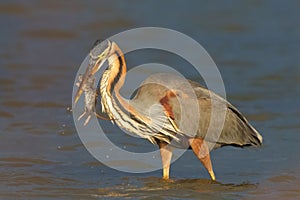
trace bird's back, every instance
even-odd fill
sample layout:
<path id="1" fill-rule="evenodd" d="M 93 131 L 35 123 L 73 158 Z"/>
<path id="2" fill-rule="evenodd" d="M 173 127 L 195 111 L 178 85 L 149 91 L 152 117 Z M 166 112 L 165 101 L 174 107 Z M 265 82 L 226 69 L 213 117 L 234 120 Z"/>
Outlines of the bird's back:
<path id="1" fill-rule="evenodd" d="M 171 111 L 174 115 L 175 121 L 183 131 L 183 134 L 186 138 L 193 137 L 205 138 L 208 143 L 215 144 L 214 149 L 226 145 L 241 146 L 256 146 L 262 144 L 262 136 L 253 128 L 242 114 L 232 105 L 223 98 L 211 91 L 205 88 L 196 82 L 186 80 L 170 74 L 158 74 L 148 77 L 139 89 L 136 95 L 132 100 L 132 104 L 141 110 L 151 109 L 154 104 L 159 104 L 170 90 L 175 91 L 176 95 L 175 97 L 169 99 L 169 102 Z M 225 122 L 218 124 L 214 123 L 212 128 L 210 125 L 211 120 L 216 122 L 221 121 Z M 212 138 L 207 133 L 209 128 L 213 136 Z M 212 100 L 213 102 L 214 114 L 212 118 Z M 222 117 L 225 118 L 224 120 L 218 118 Z M 221 130 L 220 134 L 216 133 Z M 182 141 L 183 145 L 186 142 Z M 223 117 L 221 113 L 224 113 Z"/>

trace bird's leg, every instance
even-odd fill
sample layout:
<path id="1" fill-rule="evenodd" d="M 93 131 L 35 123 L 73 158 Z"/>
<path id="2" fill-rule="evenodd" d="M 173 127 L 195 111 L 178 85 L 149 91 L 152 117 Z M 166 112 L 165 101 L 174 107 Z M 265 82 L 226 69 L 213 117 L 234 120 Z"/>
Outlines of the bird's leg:
<path id="1" fill-rule="evenodd" d="M 160 149 L 161 159 L 162 159 L 163 173 L 163 179 L 164 179 L 168 180 L 169 178 L 170 165 L 171 161 L 172 154 L 172 150 L 171 145 L 170 147 L 167 143 L 163 142 L 159 142 L 158 144 Z"/>
<path id="2" fill-rule="evenodd" d="M 214 180 L 216 179 L 214 174 L 210 157 L 209 150 L 208 146 L 204 140 L 200 138 L 191 138 L 193 139 L 189 139 L 189 143 L 193 151 L 197 157 L 201 162 L 207 170 L 210 175 L 211 179 Z"/>

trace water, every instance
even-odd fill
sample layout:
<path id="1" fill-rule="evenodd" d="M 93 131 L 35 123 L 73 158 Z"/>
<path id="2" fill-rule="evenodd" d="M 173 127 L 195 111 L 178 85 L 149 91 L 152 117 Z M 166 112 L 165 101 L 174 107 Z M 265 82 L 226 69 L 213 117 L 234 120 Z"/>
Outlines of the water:
<path id="1" fill-rule="evenodd" d="M 153 198 L 162 199 L 252 199 L 256 197 L 260 199 L 296 199 L 300 197 L 300 171 L 299 152 L 300 108 L 299 104 L 300 62 L 299 55 L 300 29 L 297 22 L 299 15 L 298 9 L 300 5 L 298 1 L 290 1 L 283 3 L 279 1 L 236 1 L 212 3 L 200 2 L 189 3 L 176 1 L 152 2 L 146 4 L 140 1 L 126 1 L 110 3 L 98 2 L 92 5 L 82 1 L 73 1 L 69 3 L 58 1 L 19 1 L 1 1 L 0 6 L 1 25 L 0 50 L 0 125 L 1 129 L 0 152 L 0 199 L 124 199 L 149 199 Z M 161 171 L 142 174 L 131 174 L 115 171 L 105 166 L 96 160 L 86 151 L 75 130 L 70 110 L 72 89 L 76 72 L 93 42 L 97 39 L 103 39 L 120 31 L 141 26 L 159 26 L 176 29 L 192 37 L 201 43 L 215 60 L 223 77 L 225 83 L 228 99 L 241 110 L 264 137 L 264 146 L 259 149 L 239 149 L 228 147 L 212 151 L 212 158 L 218 182 L 212 183 L 200 163 L 190 151 L 172 165 L 171 174 L 174 182 L 165 182 L 160 179 Z M 132 149 L 152 150 L 156 148 L 146 141 L 124 135 L 107 122 L 103 122 L 113 141 Z M 174 60 L 153 55 L 149 58 L 176 65 Z M 133 55 L 128 57 L 129 65 L 149 59 L 139 60 Z M 190 79 L 201 80 L 192 73 L 186 72 Z"/>

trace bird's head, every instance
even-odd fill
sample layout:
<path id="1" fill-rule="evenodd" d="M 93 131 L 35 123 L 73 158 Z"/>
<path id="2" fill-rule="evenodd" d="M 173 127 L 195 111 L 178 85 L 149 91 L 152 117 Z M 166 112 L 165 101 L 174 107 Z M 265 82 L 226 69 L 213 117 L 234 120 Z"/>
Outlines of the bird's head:
<path id="1" fill-rule="evenodd" d="M 109 40 L 99 43 L 99 41 L 97 40 L 94 45 L 89 54 L 90 60 L 89 60 L 90 74 L 93 75 L 102 67 L 104 63 L 109 57 L 111 53 L 112 46 L 112 42 L 109 41 Z"/>
<path id="2" fill-rule="evenodd" d="M 74 99 L 74 104 L 76 104 L 83 92 L 83 88 L 87 83 L 88 85 L 88 81 L 87 81 L 89 77 L 94 76 L 95 73 L 100 70 L 100 69 L 111 54 L 112 47 L 112 43 L 108 40 L 107 40 L 103 42 L 96 41 L 91 50 L 89 54 L 89 65 L 85 73 L 80 81 L 77 92 Z"/>

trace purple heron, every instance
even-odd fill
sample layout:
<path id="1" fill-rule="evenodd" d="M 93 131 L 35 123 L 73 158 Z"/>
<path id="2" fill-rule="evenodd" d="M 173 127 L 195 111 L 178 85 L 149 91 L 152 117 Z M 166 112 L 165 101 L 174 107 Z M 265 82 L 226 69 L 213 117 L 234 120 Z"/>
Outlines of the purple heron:
<path id="1" fill-rule="evenodd" d="M 147 139 L 152 143 L 158 145 L 161 155 L 164 179 L 169 179 L 169 173 L 173 146 L 169 145 L 173 139 L 177 139 L 177 143 L 180 145 L 186 144 L 192 150 L 207 170 L 212 180 L 216 180 L 212 165 L 207 142 L 205 139 L 205 132 L 209 121 L 215 119 L 210 119 L 211 105 L 210 100 L 213 98 L 218 99 L 220 104 L 224 105 L 226 109 L 225 120 L 223 128 L 220 135 L 215 143 L 214 148 L 230 145 L 239 147 L 250 146 L 260 146 L 262 143 L 262 136 L 251 126 L 243 115 L 233 106 L 223 98 L 205 88 L 198 83 L 191 81 L 188 82 L 196 95 L 196 99 L 199 105 L 199 110 L 201 114 L 199 118 L 199 127 L 195 137 L 190 137 L 186 132 L 181 132 L 177 125 L 180 116 L 179 101 L 174 101 L 181 91 L 173 91 L 159 84 L 146 84 L 141 86 L 138 90 L 134 98 L 129 101 L 125 100 L 120 94 L 120 90 L 124 83 L 126 74 L 126 64 L 124 56 L 121 50 L 115 42 L 106 41 L 92 49 L 90 53 L 90 64 L 81 81 L 79 88 L 75 96 L 74 104 L 76 103 L 86 88 L 93 88 L 91 87 L 84 87 L 93 81 L 92 77 L 104 64 L 107 60 L 108 66 L 104 71 L 102 75 L 98 92 L 101 96 L 101 103 L 103 112 L 107 114 L 110 120 L 121 128 L 133 133 L 143 138 Z M 155 123 L 145 115 L 138 108 L 146 108 L 157 104 L 161 105 L 162 112 L 166 120 L 162 122 Z M 172 76 L 162 75 L 159 78 L 172 84 L 181 84 L 181 81 Z M 188 121 L 189 123 L 189 119 L 180 119 Z M 186 98 L 190 98 L 187 94 Z"/>

